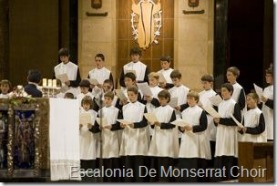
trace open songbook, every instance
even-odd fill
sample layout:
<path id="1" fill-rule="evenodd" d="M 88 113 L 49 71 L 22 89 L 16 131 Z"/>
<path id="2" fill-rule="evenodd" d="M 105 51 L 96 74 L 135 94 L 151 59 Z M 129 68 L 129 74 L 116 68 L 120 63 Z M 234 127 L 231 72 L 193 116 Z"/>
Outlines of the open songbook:
<path id="1" fill-rule="evenodd" d="M 153 113 L 145 113 L 144 115 L 147 120 L 150 124 L 153 124 L 158 121 L 158 120 L 155 114 Z"/>
<path id="2" fill-rule="evenodd" d="M 183 127 L 187 126 L 191 126 L 191 124 L 189 124 L 186 120 L 182 119 L 177 119 L 174 121 L 170 123 L 176 126 Z"/>
<path id="3" fill-rule="evenodd" d="M 67 82 L 68 81 L 69 81 L 68 75 L 65 73 L 63 74 L 57 75 L 56 78 L 58 79 L 63 83 Z"/>
<path id="4" fill-rule="evenodd" d="M 98 85 L 99 83 L 97 79 L 89 79 L 90 83 L 93 85 Z"/>
<path id="5" fill-rule="evenodd" d="M 172 97 L 169 103 L 167 104 L 170 106 L 174 108 L 178 106 L 178 97 Z"/>
<path id="6" fill-rule="evenodd" d="M 158 73 L 159 75 L 159 83 L 166 83 L 167 82 L 163 74 L 162 73 Z"/>
<path id="7" fill-rule="evenodd" d="M 126 120 L 122 119 L 117 119 L 117 121 L 126 125 L 132 124 L 134 122 Z"/>
<path id="8" fill-rule="evenodd" d="M 221 118 L 220 114 L 212 107 L 208 105 L 204 106 L 203 109 L 209 113 L 213 118 Z"/>
<path id="9" fill-rule="evenodd" d="M 94 123 L 92 123 L 92 117 L 90 113 L 80 113 L 79 118 L 79 123 L 85 125 L 89 123 L 90 124 L 94 125 Z"/>
<path id="10" fill-rule="evenodd" d="M 153 95 L 148 84 L 149 83 L 144 82 L 146 83 L 137 83 L 137 85 L 139 89 L 140 91 L 141 89 L 142 94 L 145 96 L 152 96 Z"/>
<path id="11" fill-rule="evenodd" d="M 97 117 L 96 120 L 99 125 L 103 127 L 108 126 L 109 125 L 106 118 L 101 118 Z"/>
<path id="12" fill-rule="evenodd" d="M 125 95 L 123 91 L 120 89 L 116 89 L 115 91 L 117 96 L 121 101 L 125 100 L 129 100 L 128 99 Z"/>
<path id="13" fill-rule="evenodd" d="M 242 128 L 245 127 L 241 124 L 243 123 L 241 123 L 231 114 L 230 113 L 230 117 L 234 120 L 238 127 Z"/>
<path id="14" fill-rule="evenodd" d="M 214 106 L 218 106 L 222 101 L 222 97 L 221 99 L 220 95 L 216 95 L 209 98 L 209 99 Z"/>
<path id="15" fill-rule="evenodd" d="M 256 83 L 253 83 L 255 91 L 259 97 L 260 100 L 263 94 L 263 89 L 255 84 Z"/>

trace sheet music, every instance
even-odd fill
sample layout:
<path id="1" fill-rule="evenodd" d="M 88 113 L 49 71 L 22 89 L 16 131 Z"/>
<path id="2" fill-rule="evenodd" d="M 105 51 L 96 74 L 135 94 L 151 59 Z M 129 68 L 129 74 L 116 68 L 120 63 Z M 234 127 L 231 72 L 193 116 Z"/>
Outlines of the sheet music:
<path id="1" fill-rule="evenodd" d="M 147 122 L 148 120 L 150 124 L 152 124 L 156 122 L 157 120 L 158 122 L 158 120 L 155 114 L 153 113 L 145 113 L 144 115 L 147 120 Z"/>
<path id="2" fill-rule="evenodd" d="M 187 126 L 191 126 L 191 124 L 189 124 L 186 120 L 182 119 L 177 119 L 174 121 L 170 123 L 176 126 L 183 127 Z"/>
<path id="3" fill-rule="evenodd" d="M 214 106 L 218 106 L 222 101 L 222 97 L 221 99 L 220 95 L 215 95 L 217 96 L 213 96 L 209 98 L 209 99 Z"/>
<path id="4" fill-rule="evenodd" d="M 244 126 L 231 114 L 230 113 L 230 117 L 234 120 L 238 127 L 243 128 Z"/>
<path id="5" fill-rule="evenodd" d="M 129 100 L 128 99 L 125 95 L 123 91 L 120 89 L 116 89 L 115 91 L 117 96 L 121 101 L 125 100 Z"/>
<path id="6" fill-rule="evenodd" d="M 209 113 L 213 118 L 220 118 L 221 117 L 219 113 L 212 107 L 208 105 L 204 106 L 203 109 Z"/>
<path id="7" fill-rule="evenodd" d="M 170 106 L 174 108 L 178 106 L 178 97 L 172 97 L 169 103 L 167 104 Z"/>
<path id="8" fill-rule="evenodd" d="M 144 82 L 146 83 L 137 83 L 137 85 L 139 89 L 140 90 L 141 90 L 143 95 L 148 96 L 152 96 L 153 95 L 149 87 L 148 83 Z"/>
<path id="9" fill-rule="evenodd" d="M 132 124 L 134 122 L 126 120 L 122 119 L 117 119 L 117 121 L 126 125 Z"/>
<path id="10" fill-rule="evenodd" d="M 261 100 L 261 98 L 263 94 L 263 89 L 255 84 L 256 83 L 253 83 L 255 91 L 259 97 Z"/>
<path id="11" fill-rule="evenodd" d="M 57 78 L 58 79 L 63 83 L 67 82 L 68 81 L 69 81 L 68 75 L 65 73 L 63 74 L 57 75 L 56 79 Z"/>
<path id="12" fill-rule="evenodd" d="M 106 118 L 101 118 L 97 117 L 96 120 L 99 125 L 103 127 L 108 126 L 109 125 Z"/>
<path id="13" fill-rule="evenodd" d="M 90 83 L 93 85 L 98 85 L 99 83 L 97 79 L 89 79 Z"/>
<path id="14" fill-rule="evenodd" d="M 80 113 L 79 119 L 79 123 L 85 125 L 89 124 L 87 123 L 94 125 L 92 122 L 92 117 L 90 113 Z"/>
<path id="15" fill-rule="evenodd" d="M 163 74 L 161 73 L 159 73 L 159 83 L 166 83 L 167 82 Z"/>

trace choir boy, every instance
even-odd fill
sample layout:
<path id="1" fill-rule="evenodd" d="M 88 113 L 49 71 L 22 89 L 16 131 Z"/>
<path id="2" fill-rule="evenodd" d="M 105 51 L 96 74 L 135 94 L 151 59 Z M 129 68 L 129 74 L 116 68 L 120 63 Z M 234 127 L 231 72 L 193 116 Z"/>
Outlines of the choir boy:
<path id="1" fill-rule="evenodd" d="M 169 56 L 163 56 L 160 58 L 161 66 L 162 69 L 157 72 L 160 73 L 164 76 L 164 77 L 166 81 L 167 82 L 164 82 L 160 83 L 160 87 L 165 89 L 169 89 L 173 87 L 174 85 L 171 79 L 170 75 L 171 73 L 174 69 L 173 69 L 170 67 L 171 63 L 171 57 Z"/>
<path id="2" fill-rule="evenodd" d="M 0 98 L 7 98 L 11 97 L 12 93 L 10 95 L 11 89 L 12 91 L 12 86 L 10 81 L 8 80 L 1 80 L 0 85 L 1 95 L 0 93 Z"/>

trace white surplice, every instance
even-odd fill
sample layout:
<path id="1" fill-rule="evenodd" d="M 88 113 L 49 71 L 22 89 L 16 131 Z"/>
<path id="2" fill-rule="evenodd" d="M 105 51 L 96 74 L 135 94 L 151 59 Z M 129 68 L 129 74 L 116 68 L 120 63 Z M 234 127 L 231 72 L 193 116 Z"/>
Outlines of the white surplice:
<path id="1" fill-rule="evenodd" d="M 138 81 L 142 81 L 144 80 L 147 66 L 140 61 L 139 61 L 135 63 L 134 62 L 130 62 L 127 64 L 123 66 L 124 74 L 126 74 L 128 70 L 135 70 L 136 72 L 136 80 Z"/>
<path id="2" fill-rule="evenodd" d="M 88 72 L 90 73 L 88 73 L 89 79 L 95 79 L 100 83 L 98 84 L 103 84 L 105 80 L 110 78 L 111 72 L 110 70 L 105 67 L 100 68 L 102 69 L 95 68 Z"/>
<path id="3" fill-rule="evenodd" d="M 170 76 L 171 72 L 175 69 L 170 68 L 166 70 L 162 69 L 158 71 L 158 73 L 162 73 L 166 81 L 166 83 L 168 83 L 173 84 L 172 80 Z"/>
<path id="4" fill-rule="evenodd" d="M 274 124 L 273 120 L 274 116 L 273 109 L 270 108 L 264 104 L 263 105 L 262 112 L 263 112 L 265 120 L 266 132 L 267 139 L 272 140 L 274 139 Z M 263 96 L 272 100 L 273 100 L 274 90 L 273 85 L 270 85 L 264 89 Z"/>

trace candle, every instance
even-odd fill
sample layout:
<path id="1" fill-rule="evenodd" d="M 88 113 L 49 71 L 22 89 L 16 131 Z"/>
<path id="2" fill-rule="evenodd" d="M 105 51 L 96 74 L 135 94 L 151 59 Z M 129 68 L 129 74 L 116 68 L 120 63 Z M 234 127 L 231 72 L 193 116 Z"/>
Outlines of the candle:
<path id="1" fill-rule="evenodd" d="M 48 79 L 48 87 L 52 87 L 52 79 Z"/>
<path id="2" fill-rule="evenodd" d="M 47 79 L 45 78 L 43 78 L 43 82 L 42 86 L 45 87 L 47 86 Z"/>
<path id="3" fill-rule="evenodd" d="M 57 80 L 55 79 L 51 82 L 53 83 L 53 87 L 56 88 L 57 86 Z"/>

